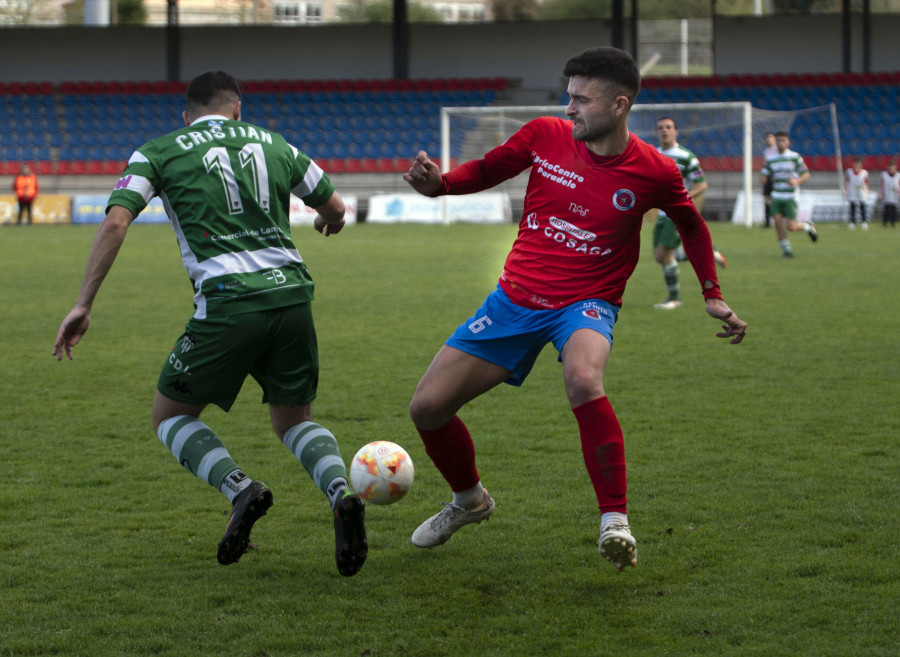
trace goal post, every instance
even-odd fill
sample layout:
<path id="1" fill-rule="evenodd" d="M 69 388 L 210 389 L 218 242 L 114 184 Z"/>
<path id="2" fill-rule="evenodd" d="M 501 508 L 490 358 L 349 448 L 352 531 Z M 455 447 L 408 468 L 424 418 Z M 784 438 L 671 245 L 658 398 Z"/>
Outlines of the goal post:
<path id="1" fill-rule="evenodd" d="M 656 121 L 666 116 L 676 122 L 679 143 L 696 154 L 710 184 L 706 196 L 705 211 L 727 214 L 747 225 L 762 221 L 761 192 L 758 187 L 758 173 L 762 165 L 763 133 L 783 130 L 792 133 L 792 147 L 807 158 L 807 144 L 815 155 L 833 158 L 838 185 L 842 184 L 840 147 L 835 106 L 831 105 L 784 111 L 754 109 L 747 101 L 690 103 L 636 104 L 629 114 L 629 130 L 648 143 L 656 145 Z M 491 149 L 501 144 L 526 122 L 540 116 L 554 116 L 565 118 L 565 106 L 559 105 L 527 106 L 441 107 L 441 167 L 444 172 L 456 163 L 479 158 Z M 499 187 L 514 199 L 522 195 L 527 177 L 527 171 Z M 754 195 L 754 182 L 758 190 Z"/>

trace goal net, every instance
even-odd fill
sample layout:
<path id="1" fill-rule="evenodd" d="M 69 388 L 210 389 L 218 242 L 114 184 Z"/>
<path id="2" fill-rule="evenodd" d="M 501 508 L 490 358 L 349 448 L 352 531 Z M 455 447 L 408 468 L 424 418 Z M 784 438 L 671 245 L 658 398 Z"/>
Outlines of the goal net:
<path id="1" fill-rule="evenodd" d="M 787 131 L 791 136 L 791 148 L 802 154 L 809 168 L 835 173 L 834 184 L 842 186 L 841 156 L 836 109 L 834 104 L 787 111 L 772 111 L 753 108 L 748 102 L 711 102 L 705 103 L 655 104 L 635 104 L 629 116 L 629 130 L 649 143 L 656 145 L 656 121 L 666 116 L 676 122 L 679 143 L 697 155 L 709 183 L 708 189 L 699 205 L 707 219 L 726 219 L 749 225 L 762 222 L 764 211 L 759 180 L 765 145 L 763 137 L 766 132 Z M 477 158 L 503 142 L 529 120 L 542 116 L 565 117 L 565 105 L 537 106 L 444 107 L 441 111 L 441 164 L 445 171 L 458 163 Z M 497 188 L 508 193 L 513 204 L 514 215 L 520 214 L 528 172 L 527 171 Z"/>

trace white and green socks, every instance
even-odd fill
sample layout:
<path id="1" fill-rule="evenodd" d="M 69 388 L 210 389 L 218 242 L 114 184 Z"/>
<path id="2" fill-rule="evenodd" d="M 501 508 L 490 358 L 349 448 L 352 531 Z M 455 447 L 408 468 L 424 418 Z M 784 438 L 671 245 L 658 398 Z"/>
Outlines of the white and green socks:
<path id="1" fill-rule="evenodd" d="M 231 501 L 252 482 L 241 470 L 231 457 L 220 438 L 207 426 L 197 418 L 185 415 L 169 418 L 160 423 L 156 434 L 183 467 L 222 492 Z M 341 457 L 335 437 L 324 427 L 309 421 L 294 426 L 285 433 L 283 440 L 285 445 L 297 458 L 309 474 L 318 488 L 327 496 L 332 507 L 345 489 L 349 487 L 345 465 Z"/>
<path id="2" fill-rule="evenodd" d="M 252 482 L 247 478 L 232 459 L 220 438 L 207 426 L 195 417 L 183 415 L 169 418 L 160 423 L 157 432 L 159 438 L 183 467 L 222 492 L 231 501 Z"/>
<path id="3" fill-rule="evenodd" d="M 320 425 L 310 421 L 306 421 L 292 427 L 284 435 L 282 440 L 285 445 L 296 457 L 309 474 L 315 484 L 327 496 L 332 508 L 344 489 L 349 486 L 344 462 L 340 455 L 337 440 L 330 431 Z"/>
<path id="4" fill-rule="evenodd" d="M 680 269 L 677 261 L 673 261 L 673 262 L 662 267 L 665 283 L 668 290 L 668 299 L 676 300 L 680 300 Z"/>

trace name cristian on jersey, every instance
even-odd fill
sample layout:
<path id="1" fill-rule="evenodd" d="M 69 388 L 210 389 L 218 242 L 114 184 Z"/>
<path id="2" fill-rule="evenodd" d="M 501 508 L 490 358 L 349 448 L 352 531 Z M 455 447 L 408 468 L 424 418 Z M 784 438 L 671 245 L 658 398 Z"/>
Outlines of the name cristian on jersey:
<path id="1" fill-rule="evenodd" d="M 532 150 L 531 154 L 534 165 L 538 167 L 538 173 L 542 176 L 552 181 L 573 189 L 577 188 L 577 183 L 584 182 L 584 177 L 576 172 L 568 170 L 543 158 L 536 152 Z"/>
<path id="2" fill-rule="evenodd" d="M 210 121 L 208 124 L 209 128 L 201 131 L 193 131 L 176 136 L 175 141 L 183 150 L 190 150 L 196 145 L 202 145 L 218 139 L 233 138 L 239 137 L 272 144 L 272 135 L 266 131 L 260 130 L 251 125 L 223 126 L 219 121 Z"/>

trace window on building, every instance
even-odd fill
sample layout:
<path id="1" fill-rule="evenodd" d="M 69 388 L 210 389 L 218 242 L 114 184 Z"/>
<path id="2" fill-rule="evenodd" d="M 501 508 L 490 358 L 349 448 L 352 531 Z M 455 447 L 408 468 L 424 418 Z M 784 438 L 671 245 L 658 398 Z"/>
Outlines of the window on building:
<path id="1" fill-rule="evenodd" d="M 315 2 L 291 0 L 277 0 L 274 4 L 274 12 L 273 19 L 276 24 L 299 24 L 322 23 L 322 4 L 319 2 Z"/>

